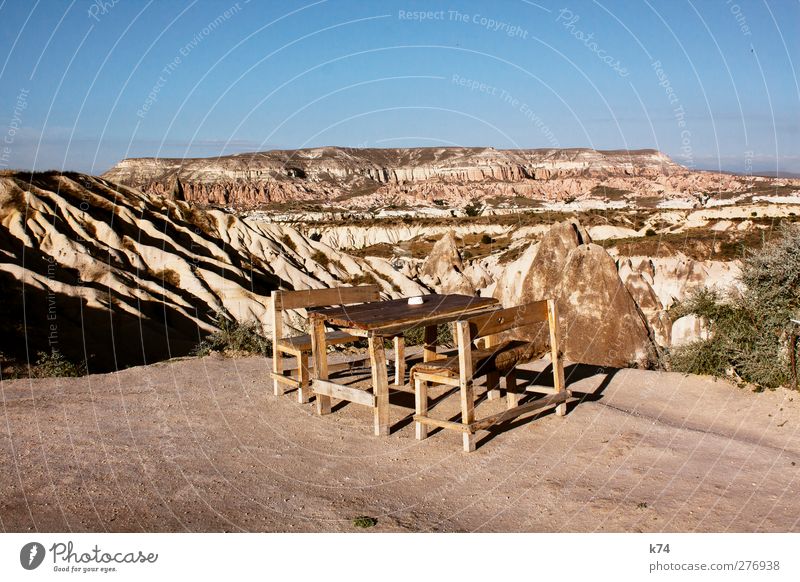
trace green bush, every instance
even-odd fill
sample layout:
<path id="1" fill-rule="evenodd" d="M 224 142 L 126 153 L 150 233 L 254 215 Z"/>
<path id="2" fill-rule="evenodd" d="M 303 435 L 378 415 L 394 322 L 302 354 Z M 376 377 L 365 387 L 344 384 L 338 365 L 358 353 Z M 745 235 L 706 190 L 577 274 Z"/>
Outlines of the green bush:
<path id="1" fill-rule="evenodd" d="M 773 388 L 786 384 L 789 378 L 787 335 L 791 318 L 796 318 L 800 310 L 800 226 L 784 226 L 781 234 L 758 250 L 749 250 L 744 257 L 740 280 L 746 288 L 743 293 L 724 296 L 715 291 L 705 289 L 694 293 L 676 311 L 676 317 L 690 313 L 704 318 L 710 323 L 711 338 L 673 350 L 670 358 L 672 369 L 679 371 L 720 376 L 732 375 L 761 388 Z"/>
<path id="2" fill-rule="evenodd" d="M 288 248 L 295 253 L 297 250 L 297 245 L 292 239 L 289 234 L 284 234 L 281 238 L 281 242 Z"/>
<path id="3" fill-rule="evenodd" d="M 451 325 L 439 325 L 437 329 L 437 345 L 447 348 L 452 348 L 456 345 L 453 337 Z M 424 327 L 421 326 L 410 329 L 404 333 L 405 343 L 408 346 L 422 345 L 424 342 Z"/>
<path id="4" fill-rule="evenodd" d="M 250 353 L 271 356 L 272 352 L 272 341 L 261 334 L 259 324 L 254 321 L 242 323 L 230 319 L 221 312 L 213 314 L 212 319 L 218 330 L 204 338 L 193 350 L 193 355 L 204 356 L 214 351 L 219 352 Z"/>
<path id="5" fill-rule="evenodd" d="M 474 201 L 464 207 L 465 214 L 469 217 L 476 217 L 481 215 L 483 210 L 483 206 L 478 202 Z"/>
<path id="6" fill-rule="evenodd" d="M 57 350 L 54 350 L 49 353 L 43 352 L 37 352 L 37 362 L 32 368 L 30 373 L 31 377 L 43 378 L 56 377 L 78 377 L 86 374 L 86 369 L 84 363 L 76 364 L 72 363 Z"/>
<path id="7" fill-rule="evenodd" d="M 324 268 L 328 267 L 330 265 L 331 261 L 327 254 L 319 250 L 316 250 L 312 253 L 311 258 L 312 260 L 317 263 Z"/>

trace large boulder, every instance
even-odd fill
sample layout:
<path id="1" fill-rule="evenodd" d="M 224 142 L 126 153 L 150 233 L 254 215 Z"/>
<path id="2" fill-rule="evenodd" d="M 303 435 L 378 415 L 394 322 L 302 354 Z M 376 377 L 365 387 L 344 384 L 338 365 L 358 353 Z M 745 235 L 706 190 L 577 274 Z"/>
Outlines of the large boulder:
<path id="1" fill-rule="evenodd" d="M 567 359 L 577 362 L 616 367 L 634 365 L 648 365 L 656 350 L 647 321 L 619 276 L 615 261 L 602 247 L 592 244 L 589 235 L 577 221 L 571 220 L 556 224 L 543 237 L 534 254 L 527 252 L 500 277 L 494 294 L 506 307 L 555 297 L 559 308 L 564 353 Z M 517 337 L 546 345 L 548 338 L 545 326 L 532 326 L 517 333 Z"/>
<path id="2" fill-rule="evenodd" d="M 475 294 L 475 287 L 468 277 L 464 275 L 464 266 L 458 248 L 454 232 L 448 230 L 434 245 L 430 254 L 422 265 L 421 274 L 421 280 L 428 286 L 441 293 L 448 294 L 453 293 L 471 295 Z"/>
<path id="3" fill-rule="evenodd" d="M 522 280 L 522 293 L 519 297 L 526 302 L 539 300 L 552 297 L 552 292 L 562 280 L 562 275 L 569 253 L 580 245 L 592 242 L 590 236 L 577 220 L 568 220 L 554 225 L 543 237 L 540 243 L 534 260 L 526 275 Z"/>
<path id="4" fill-rule="evenodd" d="M 569 360 L 605 366 L 622 367 L 633 365 L 645 366 L 654 359 L 655 348 L 647 322 L 630 293 L 619 277 L 614 259 L 600 245 L 588 244 L 576 248 L 569 254 L 557 292 L 561 324 L 564 329 L 563 340 L 565 357 Z"/>

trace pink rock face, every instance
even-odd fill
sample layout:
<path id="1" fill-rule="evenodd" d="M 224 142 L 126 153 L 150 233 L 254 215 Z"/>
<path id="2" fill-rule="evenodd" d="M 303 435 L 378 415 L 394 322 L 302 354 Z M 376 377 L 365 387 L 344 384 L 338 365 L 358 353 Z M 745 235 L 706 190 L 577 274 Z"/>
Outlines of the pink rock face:
<path id="1" fill-rule="evenodd" d="M 106 179 L 161 195 L 172 195 L 179 181 L 185 199 L 193 202 L 248 208 L 274 203 L 311 200 L 357 208 L 386 204 L 432 204 L 434 200 L 442 200 L 450 206 L 460 206 L 471 200 L 522 196 L 533 200 L 556 201 L 592 198 L 616 200 L 625 195 L 655 197 L 693 196 L 705 192 L 735 192 L 744 190 L 759 178 L 691 171 L 656 150 L 616 151 L 599 151 L 587 149 L 497 150 L 490 148 L 446 148 L 358 149 L 326 147 L 303 150 L 284 150 L 201 159 L 162 159 L 148 158 L 124 160 L 103 175 Z"/>

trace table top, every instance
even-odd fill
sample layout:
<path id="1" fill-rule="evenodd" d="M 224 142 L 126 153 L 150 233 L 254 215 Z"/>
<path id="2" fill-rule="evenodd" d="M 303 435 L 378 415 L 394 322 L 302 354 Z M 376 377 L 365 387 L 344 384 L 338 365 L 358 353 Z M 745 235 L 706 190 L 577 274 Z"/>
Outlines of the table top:
<path id="1" fill-rule="evenodd" d="M 501 307 L 498 300 L 490 297 L 480 297 L 452 294 L 444 295 L 438 294 L 422 295 L 423 303 L 418 305 L 410 305 L 407 298 L 366 303 L 350 306 L 342 306 L 323 309 L 310 313 L 310 317 L 323 318 L 329 324 L 342 327 L 369 331 L 374 335 L 392 335 L 420 325 L 433 325 L 457 320 L 463 315 L 472 316 Z"/>

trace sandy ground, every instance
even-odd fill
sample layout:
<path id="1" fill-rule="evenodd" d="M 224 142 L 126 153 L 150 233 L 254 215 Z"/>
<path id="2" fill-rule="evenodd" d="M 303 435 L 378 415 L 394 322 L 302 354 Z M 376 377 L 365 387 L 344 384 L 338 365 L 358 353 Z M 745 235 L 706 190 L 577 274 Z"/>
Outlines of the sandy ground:
<path id="1" fill-rule="evenodd" d="M 317 417 L 312 404 L 298 404 L 292 394 L 274 398 L 267 380 L 268 360 L 256 357 L 229 359 L 213 356 L 202 359 L 181 360 L 85 378 L 3 381 L 0 386 L 0 530 L 9 531 L 354 531 L 353 517 L 367 515 L 378 519 L 373 531 L 800 531 L 800 394 L 787 391 L 752 393 L 713 379 L 634 370 L 606 374 L 593 368 L 568 367 L 570 388 L 593 394 L 571 405 L 568 416 L 528 416 L 480 439 L 476 453 L 461 453 L 459 434 L 439 431 L 420 443 L 413 436 L 413 395 L 399 391 L 392 394 L 392 436 L 372 437 L 372 411 L 354 404 L 335 406 L 331 416 Z M 444 416 L 455 414 L 452 397 L 441 401 Z M 478 409 L 497 411 L 499 401 L 483 401 Z"/>

